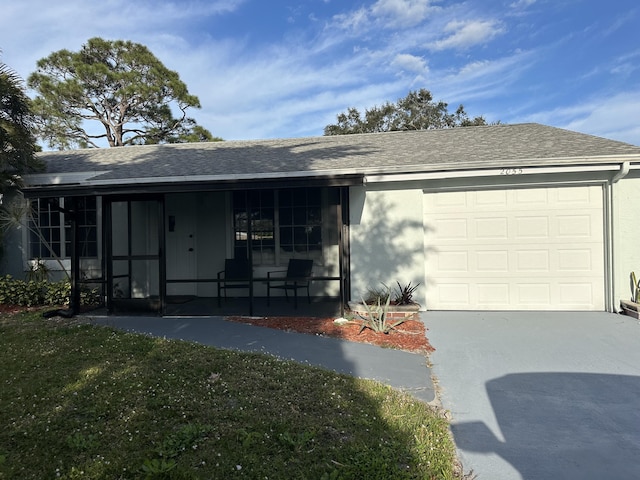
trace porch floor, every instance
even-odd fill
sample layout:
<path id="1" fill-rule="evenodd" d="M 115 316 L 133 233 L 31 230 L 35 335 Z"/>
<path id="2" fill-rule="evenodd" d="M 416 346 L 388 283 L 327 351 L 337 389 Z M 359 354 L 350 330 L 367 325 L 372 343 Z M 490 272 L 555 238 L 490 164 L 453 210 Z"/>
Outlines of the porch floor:
<path id="1" fill-rule="evenodd" d="M 287 301 L 285 297 L 272 297 L 268 306 L 266 297 L 253 297 L 253 310 L 251 314 L 249 298 L 245 297 L 230 297 L 221 300 L 219 307 L 217 297 L 169 296 L 167 302 L 165 316 L 247 316 L 251 315 L 257 317 L 294 316 L 333 318 L 341 317 L 341 303 L 339 298 L 329 297 L 312 297 L 310 304 L 305 297 L 299 297 L 297 308 L 295 308 L 293 297 Z M 113 315 L 147 315 L 157 313 L 158 304 L 157 300 L 147 302 L 138 300 L 130 303 L 121 301 Z"/>

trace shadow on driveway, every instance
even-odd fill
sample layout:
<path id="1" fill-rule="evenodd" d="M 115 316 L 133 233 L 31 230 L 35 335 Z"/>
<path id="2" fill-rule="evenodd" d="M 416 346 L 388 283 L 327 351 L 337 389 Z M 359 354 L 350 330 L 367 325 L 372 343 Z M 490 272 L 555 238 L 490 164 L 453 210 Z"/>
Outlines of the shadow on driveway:
<path id="1" fill-rule="evenodd" d="M 484 422 L 463 422 L 451 426 L 458 449 L 499 455 L 511 464 L 526 480 L 588 478 L 598 479 L 611 478 L 625 479 L 640 478 L 640 377 L 633 376 L 580 373 L 542 373 L 511 374 L 486 382 L 486 390 L 503 437 L 498 439 Z M 531 461 L 532 445 L 536 445 L 536 461 Z M 484 474 L 479 478 L 490 478 Z"/>
<path id="2" fill-rule="evenodd" d="M 443 407 L 452 413 L 451 427 L 464 469 L 477 475 L 478 480 L 491 479 L 509 480 L 514 479 L 640 479 L 640 323 L 630 317 L 602 312 L 533 312 L 426 312 L 423 316 L 429 339 L 436 350 L 430 357 Z"/>

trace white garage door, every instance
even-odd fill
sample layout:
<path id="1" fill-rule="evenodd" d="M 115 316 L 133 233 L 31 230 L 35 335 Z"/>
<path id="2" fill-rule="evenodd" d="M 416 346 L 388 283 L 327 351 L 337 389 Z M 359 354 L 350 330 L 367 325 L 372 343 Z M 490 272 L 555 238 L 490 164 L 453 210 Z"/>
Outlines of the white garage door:
<path id="1" fill-rule="evenodd" d="M 605 310 L 604 290 L 603 196 L 601 187 L 594 186 L 488 190 L 424 193 L 424 204 L 427 310 Z"/>

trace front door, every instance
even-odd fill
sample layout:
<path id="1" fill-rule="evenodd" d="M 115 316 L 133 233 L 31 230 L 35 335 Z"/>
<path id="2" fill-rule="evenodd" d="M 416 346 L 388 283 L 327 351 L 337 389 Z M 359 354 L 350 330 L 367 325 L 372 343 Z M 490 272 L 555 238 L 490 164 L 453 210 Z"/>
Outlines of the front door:
<path id="1" fill-rule="evenodd" d="M 197 210 L 196 194 L 188 194 L 179 194 L 167 195 L 165 199 L 166 221 L 166 267 L 168 283 L 167 288 L 167 296 L 170 302 L 172 297 L 193 296 L 197 295 L 197 282 L 189 282 L 185 280 L 197 278 L 197 260 L 199 252 L 197 250 L 197 226 L 196 222 Z M 182 280 L 182 282 L 175 282 L 175 280 Z"/>
<path id="2" fill-rule="evenodd" d="M 163 230 L 163 200 L 157 198 L 133 200 L 112 200 L 107 203 L 107 260 L 108 306 L 111 311 L 161 311 L 164 299 L 161 265 Z"/>

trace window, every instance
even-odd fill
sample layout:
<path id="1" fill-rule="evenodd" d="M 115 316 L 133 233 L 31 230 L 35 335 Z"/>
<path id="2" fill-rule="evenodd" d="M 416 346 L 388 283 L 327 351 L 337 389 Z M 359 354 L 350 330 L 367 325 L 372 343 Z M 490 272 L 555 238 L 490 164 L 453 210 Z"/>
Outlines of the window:
<path id="1" fill-rule="evenodd" d="M 234 194 L 233 206 L 234 210 L 235 258 L 248 258 L 247 243 L 250 222 L 254 264 L 273 264 L 275 260 L 275 218 L 274 191 L 257 191 L 238 192 Z"/>
<path id="2" fill-rule="evenodd" d="M 321 232 L 322 223 L 321 218 L 321 197 L 319 189 L 293 189 L 279 191 L 279 220 L 280 244 L 282 251 L 297 254 L 306 258 L 314 258 L 315 254 L 320 253 L 322 249 Z"/>
<path id="3" fill-rule="evenodd" d="M 94 258 L 98 256 L 97 223 L 97 204 L 96 197 L 80 197 L 76 199 L 76 206 L 77 230 L 79 238 L 79 256 L 82 258 Z M 65 229 L 65 241 L 66 252 L 71 252 L 71 225 L 67 225 Z"/>
<path id="4" fill-rule="evenodd" d="M 31 258 L 49 258 L 62 257 L 61 226 L 62 222 L 62 216 L 55 203 L 48 199 L 44 198 L 40 199 L 32 200 L 32 216 L 29 220 L 29 250 Z"/>
<path id="5" fill-rule="evenodd" d="M 43 198 L 32 200 L 32 209 L 33 215 L 29 220 L 29 252 L 30 258 L 68 258 L 71 253 L 71 223 L 62 211 L 67 208 L 65 204 L 71 205 L 72 201 L 61 198 Z M 76 199 L 80 257 L 98 257 L 97 211 L 97 202 L 96 197 L 81 197 Z"/>
<path id="6" fill-rule="evenodd" d="M 249 226 L 251 232 L 253 265 L 284 264 L 290 258 L 306 258 L 322 261 L 322 192 L 320 188 L 308 188 L 310 189 L 260 190 L 233 193 L 233 202 L 234 238 L 235 258 L 247 257 Z"/>

